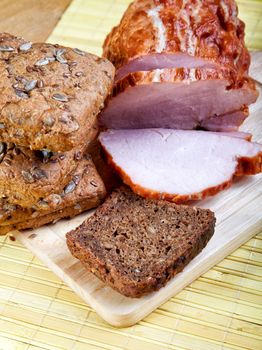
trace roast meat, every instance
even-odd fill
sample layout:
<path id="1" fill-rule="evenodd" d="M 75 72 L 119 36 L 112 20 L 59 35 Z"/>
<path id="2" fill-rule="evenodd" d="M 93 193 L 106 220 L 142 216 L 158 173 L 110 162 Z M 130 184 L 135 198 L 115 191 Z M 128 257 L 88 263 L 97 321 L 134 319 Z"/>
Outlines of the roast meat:
<path id="1" fill-rule="evenodd" d="M 144 197 L 162 199 L 179 203 L 190 200 L 199 200 L 215 194 L 231 185 L 234 176 L 253 175 L 262 171 L 262 145 L 247 141 L 244 134 L 219 133 L 200 131 L 189 131 L 158 129 L 141 129 L 139 130 L 114 130 L 103 132 L 100 136 L 100 140 L 110 162 L 122 178 L 125 183 L 131 187 L 133 191 Z"/>

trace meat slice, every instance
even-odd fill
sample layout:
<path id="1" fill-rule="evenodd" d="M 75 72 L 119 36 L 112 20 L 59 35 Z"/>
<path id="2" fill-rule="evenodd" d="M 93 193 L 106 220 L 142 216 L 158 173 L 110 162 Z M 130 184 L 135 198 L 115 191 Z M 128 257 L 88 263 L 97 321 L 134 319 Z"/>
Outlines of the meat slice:
<path id="1" fill-rule="evenodd" d="M 169 69 L 132 73 L 117 83 L 114 90 L 114 95 L 100 116 L 100 123 L 110 129 L 168 128 L 190 130 L 198 128 L 204 128 L 213 131 L 236 131 L 248 115 L 246 106 L 256 101 L 258 95 L 253 80 L 246 78 L 239 88 L 233 88 L 229 71 L 208 68 L 186 69 L 180 69 Z"/>
<path id="2" fill-rule="evenodd" d="M 114 64 L 118 71 L 118 80 L 127 74 L 137 71 L 167 68 L 175 68 L 182 67 L 181 62 L 182 56 L 185 61 L 184 68 L 202 66 L 204 60 L 230 69 L 235 81 L 239 81 L 247 74 L 250 62 L 250 57 L 244 42 L 244 23 L 239 19 L 237 6 L 235 0 L 183 0 L 179 1 L 173 0 L 134 0 L 123 16 L 119 25 L 113 29 L 106 39 L 104 45 L 104 56 Z"/>
<path id="3" fill-rule="evenodd" d="M 219 66 L 214 62 L 199 58 L 190 56 L 190 55 L 182 53 L 168 54 L 170 53 L 155 53 L 157 54 L 152 54 L 141 56 L 137 58 L 131 60 L 118 69 L 115 79 L 116 82 L 122 79 L 130 73 L 133 73 L 141 71 L 149 71 L 157 69 L 172 68 L 197 68 L 201 67 L 206 68 L 218 68 Z"/>
<path id="4" fill-rule="evenodd" d="M 131 187 L 133 191 L 144 197 L 169 200 L 178 203 L 190 200 L 199 200 L 215 194 L 231 185 L 234 176 L 253 175 L 262 171 L 262 145 L 250 142 L 238 136 L 202 131 L 181 131 L 162 129 L 114 130 L 103 132 L 100 136 L 100 141 L 108 156 L 108 160 L 115 168 L 125 183 Z"/>

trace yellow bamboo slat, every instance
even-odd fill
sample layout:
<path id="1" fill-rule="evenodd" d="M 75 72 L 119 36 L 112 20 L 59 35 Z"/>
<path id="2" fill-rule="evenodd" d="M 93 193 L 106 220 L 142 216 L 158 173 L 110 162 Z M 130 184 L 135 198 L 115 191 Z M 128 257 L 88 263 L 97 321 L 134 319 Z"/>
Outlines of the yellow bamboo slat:
<path id="1" fill-rule="evenodd" d="M 8 236 L 0 238 L 0 350 L 97 350 L 101 349 L 150 350 L 170 349 L 181 350 L 242 350 L 247 349 L 258 350 L 262 349 L 262 231 L 215 267 L 202 276 L 135 326 L 124 329 L 113 328 L 106 323 L 68 287 L 63 283 L 23 246 L 19 242 L 10 240 Z M 84 49 L 101 55 L 101 44 L 106 34 L 118 21 L 130 0 L 75 0 L 68 9 L 49 40 Z M 247 42 L 250 49 L 262 49 L 262 0 L 239 0 L 240 16 L 247 24 Z"/>

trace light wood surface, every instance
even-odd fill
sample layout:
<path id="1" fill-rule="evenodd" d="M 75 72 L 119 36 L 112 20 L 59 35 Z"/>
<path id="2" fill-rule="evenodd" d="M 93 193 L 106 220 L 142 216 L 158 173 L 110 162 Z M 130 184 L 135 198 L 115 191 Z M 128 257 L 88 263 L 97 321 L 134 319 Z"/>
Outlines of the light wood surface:
<path id="1" fill-rule="evenodd" d="M 224 258 L 260 231 L 262 226 L 261 210 L 262 206 L 262 175 L 248 177 L 236 180 L 232 188 L 197 204 L 198 206 L 214 210 L 217 218 L 217 224 L 215 233 L 208 245 L 186 268 L 159 291 L 139 299 L 126 298 L 105 285 L 93 275 L 87 272 L 80 262 L 72 257 L 66 246 L 65 233 L 77 226 L 92 213 L 84 214 L 73 219 L 61 221 L 54 225 L 23 233 L 15 233 L 16 238 L 21 242 L 41 260 L 82 298 L 96 310 L 99 315 L 112 325 L 119 327 L 126 327 L 134 324 L 146 316 Z M 251 132 L 255 141 L 262 142 L 262 95 L 259 100 L 251 109 L 251 115 L 243 127 L 243 131 Z M 257 62 L 255 56 L 253 65 L 262 67 L 262 61 Z"/>
<path id="2" fill-rule="evenodd" d="M 35 41 L 45 41 L 53 30 L 63 13 L 71 2 L 71 0 L 0 0 L 0 32 L 8 32 L 18 36 L 22 36 L 28 40 Z"/>

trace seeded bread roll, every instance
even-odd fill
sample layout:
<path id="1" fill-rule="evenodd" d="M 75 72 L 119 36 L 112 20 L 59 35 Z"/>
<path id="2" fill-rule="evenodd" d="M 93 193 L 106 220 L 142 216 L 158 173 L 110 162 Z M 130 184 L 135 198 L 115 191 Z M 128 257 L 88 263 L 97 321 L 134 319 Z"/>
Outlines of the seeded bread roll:
<path id="1" fill-rule="evenodd" d="M 214 232 L 215 220 L 214 214 L 210 210 L 199 209 L 187 206 L 179 206 L 168 202 L 143 199 L 133 193 L 129 189 L 122 187 L 112 193 L 110 197 L 97 209 L 96 213 L 75 230 L 67 233 L 67 244 L 72 254 L 83 263 L 85 267 L 108 285 L 124 295 L 130 297 L 139 297 L 145 294 L 159 289 L 163 286 L 175 275 L 179 272 L 204 248 Z"/>
<path id="2" fill-rule="evenodd" d="M 68 152 L 54 154 L 46 151 L 35 151 L 22 147 L 18 148 L 11 144 L 0 143 L 0 193 L 2 198 L 8 198 L 9 203 L 21 205 L 26 208 L 29 208 L 43 198 L 53 193 L 60 193 L 70 180 L 72 175 L 86 151 L 86 146 L 76 150 L 72 150 Z"/>
<path id="3" fill-rule="evenodd" d="M 107 60 L 84 52 L 78 49 L 73 49 L 51 44 L 35 44 L 27 43 L 23 40 L 4 33 L 0 35 L 0 107 L 1 111 L 0 118 L 0 141 L 26 147 L 36 150 L 47 149 L 54 152 L 61 152 L 68 151 L 82 143 L 88 142 L 91 130 L 96 123 L 97 116 L 104 105 L 104 101 L 111 92 L 114 76 L 114 66 Z"/>
<path id="4" fill-rule="evenodd" d="M 105 197 L 106 193 L 105 187 L 102 180 L 98 174 L 90 156 L 87 156 L 80 161 L 77 168 L 70 181 L 65 187 L 62 193 L 58 194 L 51 194 L 40 202 L 42 203 L 37 203 L 31 208 L 24 208 L 18 205 L 8 203 L 6 199 L 0 200 L 0 233 L 16 229 L 35 228 L 63 217 L 72 217 L 86 210 L 96 207 L 102 202 Z"/>

